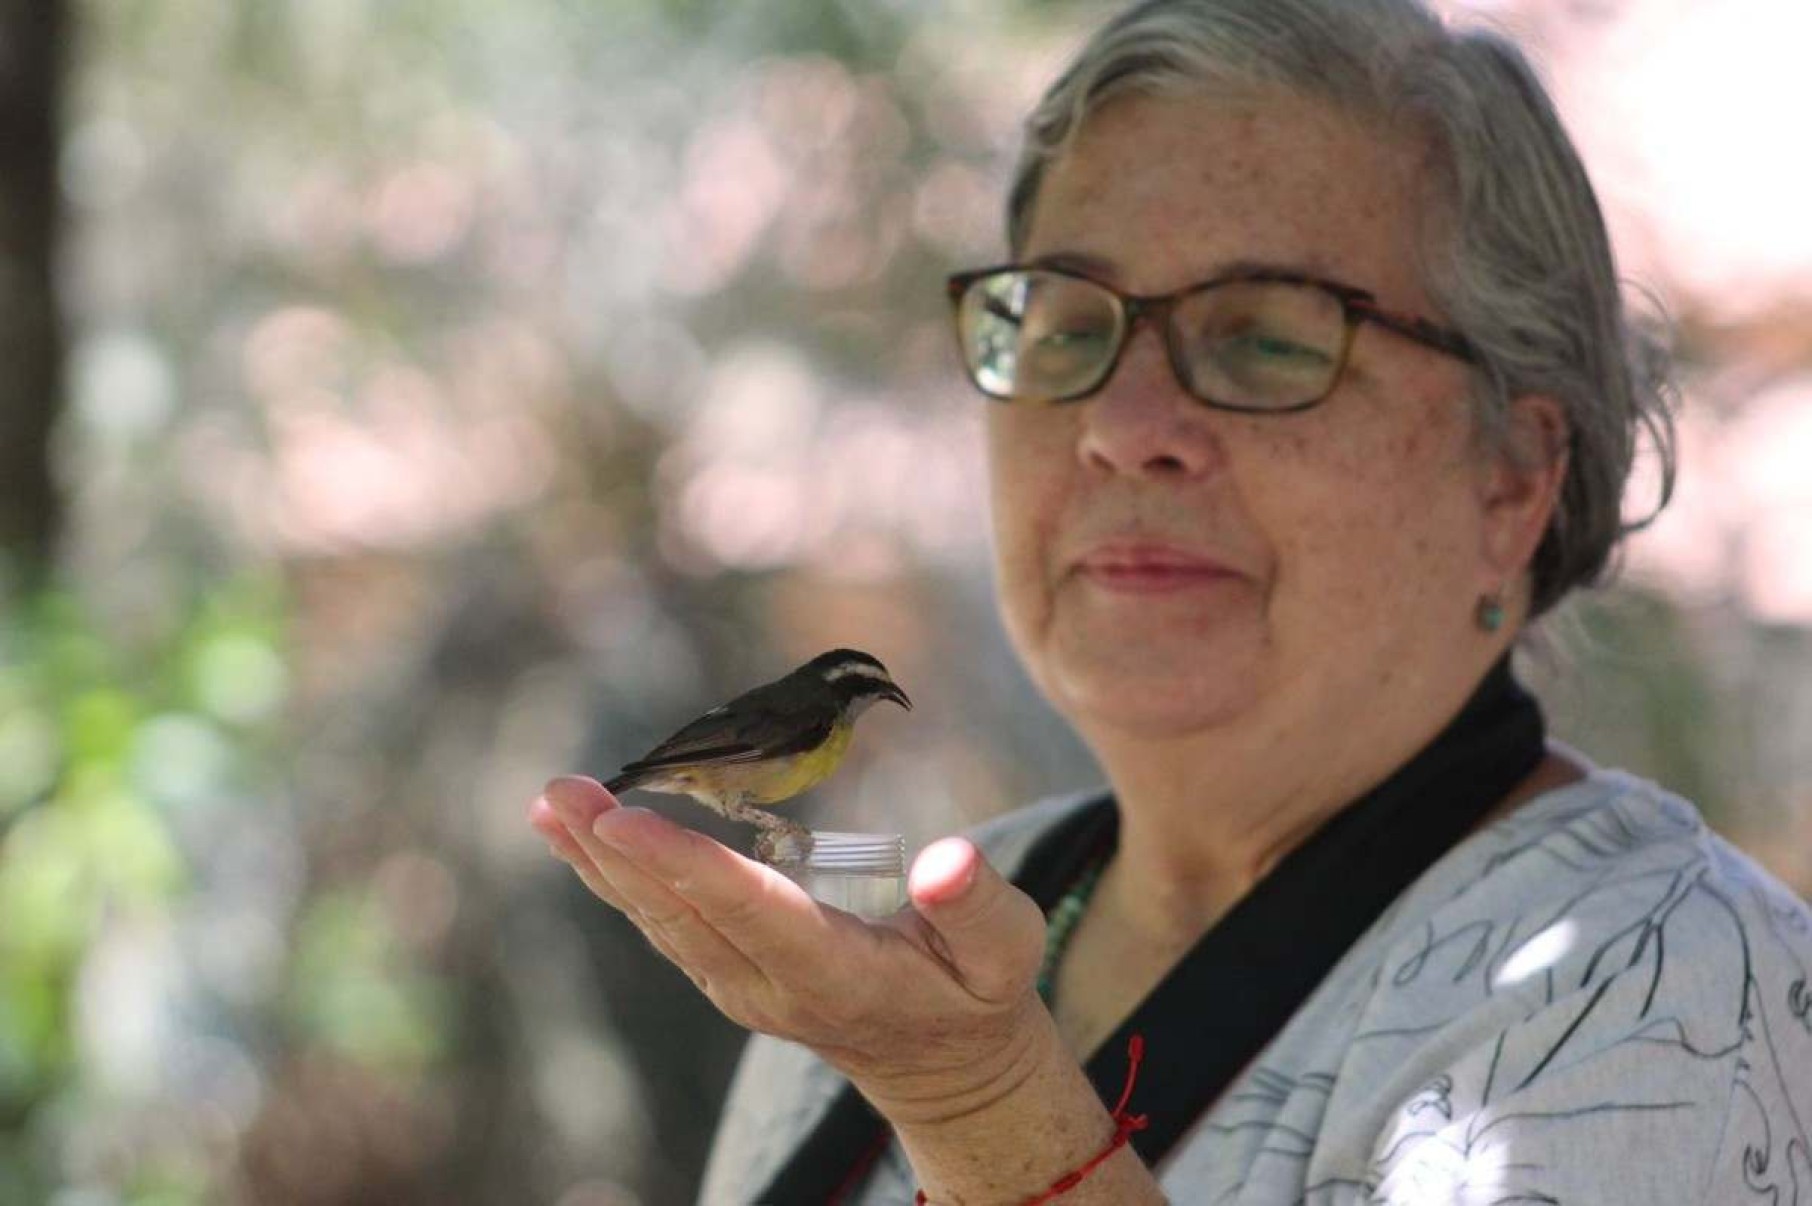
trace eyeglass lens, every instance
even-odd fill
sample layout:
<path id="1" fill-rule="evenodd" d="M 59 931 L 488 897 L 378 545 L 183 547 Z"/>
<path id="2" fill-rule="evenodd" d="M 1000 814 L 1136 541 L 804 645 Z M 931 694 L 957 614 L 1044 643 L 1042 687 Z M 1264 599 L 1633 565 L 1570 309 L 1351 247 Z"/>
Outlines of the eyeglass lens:
<path id="1" fill-rule="evenodd" d="M 1275 410 L 1301 406 L 1327 394 L 1339 369 L 1347 336 L 1346 316 L 1339 298 L 1315 286 L 1284 282 L 1234 280 L 1213 285 L 1179 296 L 1170 310 L 1167 335 L 1172 359 L 1186 389 L 1205 402 L 1248 410 Z M 1007 400 L 1059 400 L 1083 396 L 1098 388 L 1112 368 L 1126 334 L 1126 312 L 1119 299 L 1103 286 L 1065 274 L 1038 270 L 1008 270 L 972 281 L 958 302 L 958 322 L 967 369 L 983 393 Z"/>

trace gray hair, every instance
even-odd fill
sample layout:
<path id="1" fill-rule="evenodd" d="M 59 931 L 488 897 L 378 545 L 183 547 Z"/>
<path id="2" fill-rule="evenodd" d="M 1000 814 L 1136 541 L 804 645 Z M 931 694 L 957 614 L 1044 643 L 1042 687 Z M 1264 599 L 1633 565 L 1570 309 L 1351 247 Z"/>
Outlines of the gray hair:
<path id="1" fill-rule="evenodd" d="M 1451 30 L 1419 0 L 1141 0 L 1097 31 L 1033 110 L 1008 204 L 1008 239 L 1015 255 L 1023 251 L 1044 168 L 1070 144 L 1089 114 L 1113 98 L 1129 94 L 1214 96 L 1280 87 L 1425 141 L 1435 210 L 1422 266 L 1432 299 L 1480 352 L 1473 411 L 1485 446 L 1508 450 L 1510 399 L 1527 394 L 1548 394 L 1566 408 L 1570 461 L 1559 501 L 1531 565 L 1531 618 L 1548 610 L 1572 588 L 1602 581 L 1623 538 L 1652 520 L 1671 496 L 1675 464 L 1669 355 L 1655 331 L 1626 315 L 1604 222 L 1587 175 L 1532 67 L 1515 44 L 1488 29 Z M 1659 460 L 1660 497 L 1651 515 L 1626 524 L 1621 509 L 1639 437 L 1646 430 Z"/>

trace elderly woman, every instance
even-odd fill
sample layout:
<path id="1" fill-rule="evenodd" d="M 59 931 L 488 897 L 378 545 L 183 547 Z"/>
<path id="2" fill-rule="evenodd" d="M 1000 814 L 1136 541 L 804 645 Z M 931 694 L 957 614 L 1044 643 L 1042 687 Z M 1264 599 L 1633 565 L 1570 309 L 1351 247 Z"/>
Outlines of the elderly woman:
<path id="1" fill-rule="evenodd" d="M 1522 56 L 1496 36 L 1450 31 L 1415 0 L 1147 0 L 1099 30 L 1037 108 L 1008 213 L 1012 263 L 953 277 L 951 295 L 968 372 L 985 395 L 1000 603 L 1016 650 L 1041 691 L 1097 754 L 1110 790 L 1046 803 L 926 849 L 912 869 L 909 908 L 878 924 L 819 907 L 781 875 L 569 777 L 551 783 L 530 816 L 600 898 L 623 911 L 733 1019 L 759 1032 L 740 1068 L 705 1185 L 708 1203 L 1123 1203 L 1812 1202 L 1812 919 L 1802 903 L 1713 834 L 1686 801 L 1545 741 L 1541 712 L 1509 672 L 1508 652 L 1533 619 L 1600 575 L 1621 536 L 1620 500 L 1640 430 L 1671 446 L 1654 363 L 1624 317 L 1603 224 L 1582 168 Z"/>

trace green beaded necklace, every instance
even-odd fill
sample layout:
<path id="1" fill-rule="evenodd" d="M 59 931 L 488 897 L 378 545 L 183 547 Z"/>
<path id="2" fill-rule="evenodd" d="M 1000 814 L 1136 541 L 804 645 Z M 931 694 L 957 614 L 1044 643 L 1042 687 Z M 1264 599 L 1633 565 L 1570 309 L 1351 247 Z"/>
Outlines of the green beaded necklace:
<path id="1" fill-rule="evenodd" d="M 1048 914 L 1044 954 L 1037 980 L 1037 991 L 1048 1006 L 1053 998 L 1055 973 L 1077 925 L 1088 905 L 1107 862 L 1105 854 L 1093 862 L 1074 882 Z"/>

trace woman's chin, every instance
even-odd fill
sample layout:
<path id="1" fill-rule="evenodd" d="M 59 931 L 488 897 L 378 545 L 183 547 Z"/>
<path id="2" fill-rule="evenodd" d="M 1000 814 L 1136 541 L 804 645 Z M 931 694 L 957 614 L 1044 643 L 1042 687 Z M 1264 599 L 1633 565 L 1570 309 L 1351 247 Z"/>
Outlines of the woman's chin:
<path id="1" fill-rule="evenodd" d="M 1140 659 L 1124 657 L 1124 648 L 1116 658 L 1090 657 L 1053 666 L 1045 682 L 1054 707 L 1084 733 L 1113 730 L 1131 736 L 1156 739 L 1181 736 L 1231 724 L 1250 712 L 1257 702 L 1257 677 L 1250 667 L 1226 667 L 1222 673 L 1203 674 L 1200 660 L 1156 659 L 1142 665 Z"/>

